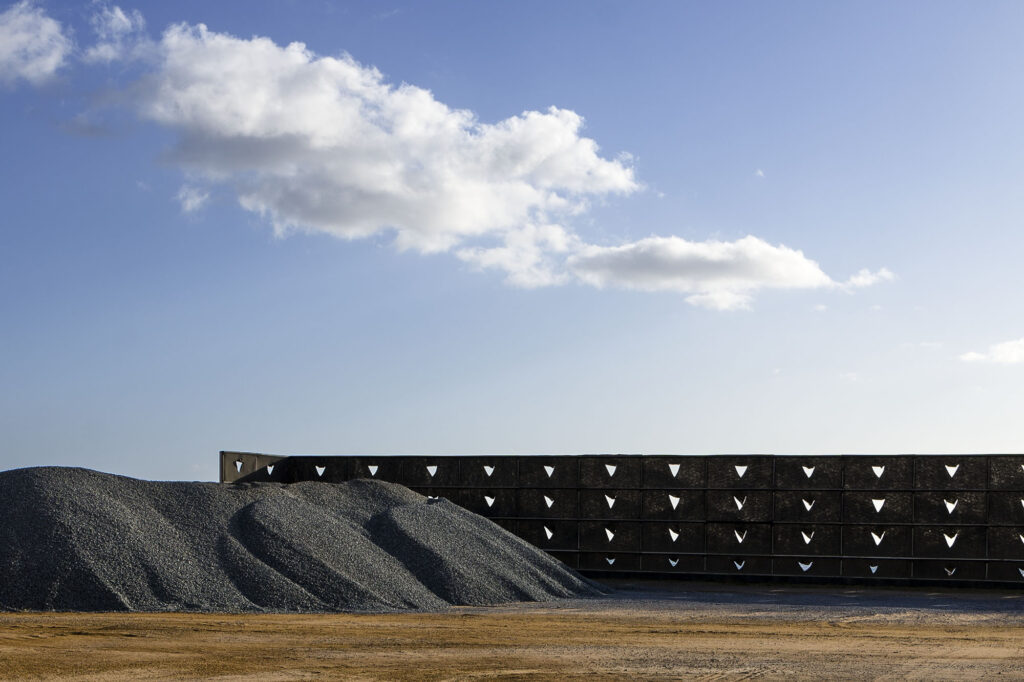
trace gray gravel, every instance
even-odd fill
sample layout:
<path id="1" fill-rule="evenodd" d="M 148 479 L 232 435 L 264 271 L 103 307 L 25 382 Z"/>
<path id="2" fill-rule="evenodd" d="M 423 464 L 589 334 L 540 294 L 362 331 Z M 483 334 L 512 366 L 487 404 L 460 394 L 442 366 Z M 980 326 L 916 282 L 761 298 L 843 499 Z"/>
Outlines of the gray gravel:
<path id="1" fill-rule="evenodd" d="M 143 481 L 78 468 L 44 467 L 0 471 L 0 610 L 112 611 L 317 612 L 341 611 L 378 612 L 406 609 L 439 610 L 454 605 L 483 605 L 596 595 L 598 588 L 556 560 L 485 519 L 444 500 L 429 500 L 399 485 L 378 481 L 227 484 Z"/>

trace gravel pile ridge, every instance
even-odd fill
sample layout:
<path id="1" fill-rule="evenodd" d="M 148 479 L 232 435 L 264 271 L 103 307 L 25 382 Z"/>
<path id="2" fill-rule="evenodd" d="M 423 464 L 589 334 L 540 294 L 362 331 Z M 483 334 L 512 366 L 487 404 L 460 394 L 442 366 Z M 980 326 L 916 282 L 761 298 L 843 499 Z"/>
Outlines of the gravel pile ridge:
<path id="1" fill-rule="evenodd" d="M 444 500 L 429 500 L 399 485 L 376 481 L 226 484 L 142 481 L 78 468 L 42 467 L 0 472 L 0 606 L 1 610 L 284 612 L 380 612 L 406 609 L 437 610 L 453 605 L 482 605 L 596 595 L 599 588 L 551 557 L 485 519 Z"/>

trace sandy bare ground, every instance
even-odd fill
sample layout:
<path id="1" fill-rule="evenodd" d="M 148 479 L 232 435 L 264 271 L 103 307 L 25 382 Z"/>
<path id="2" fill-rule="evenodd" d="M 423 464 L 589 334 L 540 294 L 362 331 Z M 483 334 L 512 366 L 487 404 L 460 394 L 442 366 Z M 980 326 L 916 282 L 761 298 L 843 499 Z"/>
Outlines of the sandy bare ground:
<path id="1" fill-rule="evenodd" d="M 1024 593 L 713 585 L 709 584 L 644 585 L 641 589 L 625 585 L 606 599 L 488 608 L 458 608 L 444 613 L 377 615 L 72 614 L 0 613 L 0 677 L 97 680 L 197 677 L 284 679 L 328 678 L 365 679 L 660 679 L 824 678 L 889 679 L 1024 679 Z"/>

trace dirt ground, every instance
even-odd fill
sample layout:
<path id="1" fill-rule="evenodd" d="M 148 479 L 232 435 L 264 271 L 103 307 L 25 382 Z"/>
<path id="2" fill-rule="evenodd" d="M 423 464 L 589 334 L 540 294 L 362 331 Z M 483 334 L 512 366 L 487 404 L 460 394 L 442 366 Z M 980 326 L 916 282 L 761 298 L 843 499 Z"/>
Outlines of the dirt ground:
<path id="1" fill-rule="evenodd" d="M 4 678 L 54 678 L 88 680 L 216 677 L 220 679 L 366 679 L 429 680 L 509 678 L 514 679 L 704 679 L 771 678 L 941 679 L 1024 678 L 1024 592 L 741 586 L 689 583 L 665 585 L 620 584 L 607 598 L 485 608 L 458 608 L 440 613 L 373 615 L 289 615 L 0 613 L 0 676 Z"/>

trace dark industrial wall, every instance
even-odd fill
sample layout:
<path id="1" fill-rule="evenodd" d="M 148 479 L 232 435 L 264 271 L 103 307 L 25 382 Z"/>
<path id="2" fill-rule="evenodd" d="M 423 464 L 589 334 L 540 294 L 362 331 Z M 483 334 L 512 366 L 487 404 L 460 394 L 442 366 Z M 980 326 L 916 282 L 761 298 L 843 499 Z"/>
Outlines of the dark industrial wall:
<path id="1" fill-rule="evenodd" d="M 221 452 L 222 482 L 343 481 L 365 477 L 401 483 L 425 495 L 444 497 L 499 524 L 575 568 L 588 571 L 834 578 L 1024 582 L 1024 455 L 804 456 L 680 456 L 652 455 L 556 456 L 280 456 Z"/>

